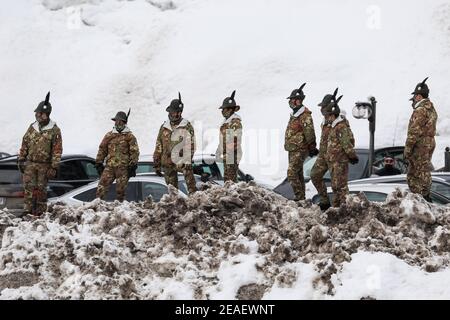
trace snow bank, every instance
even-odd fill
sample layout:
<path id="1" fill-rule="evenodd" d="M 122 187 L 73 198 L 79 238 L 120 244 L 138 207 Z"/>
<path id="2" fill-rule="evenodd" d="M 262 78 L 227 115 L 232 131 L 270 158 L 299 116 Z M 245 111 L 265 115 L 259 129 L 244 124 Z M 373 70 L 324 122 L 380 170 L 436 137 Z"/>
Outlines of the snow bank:
<path id="1" fill-rule="evenodd" d="M 362 194 L 349 197 L 343 207 L 322 213 L 318 207 L 308 202 L 297 204 L 265 189 L 247 183 L 227 184 L 223 187 L 213 186 L 188 198 L 180 198 L 173 190 L 158 203 L 148 201 L 141 203 L 107 203 L 97 200 L 78 208 L 58 204 L 52 205 L 42 219 L 25 221 L 15 218 L 7 212 L 0 212 L 0 299 L 293 299 L 428 298 L 433 297 L 450 298 L 449 286 L 450 208 L 428 204 L 413 194 L 396 192 L 383 204 L 370 203 Z M 434 220 L 422 219 L 425 208 Z"/>

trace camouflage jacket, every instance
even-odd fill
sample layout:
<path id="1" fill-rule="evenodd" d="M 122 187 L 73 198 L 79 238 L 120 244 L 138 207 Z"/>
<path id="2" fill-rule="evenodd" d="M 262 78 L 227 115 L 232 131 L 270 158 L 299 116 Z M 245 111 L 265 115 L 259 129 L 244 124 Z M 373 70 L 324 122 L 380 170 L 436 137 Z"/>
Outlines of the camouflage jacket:
<path id="1" fill-rule="evenodd" d="M 413 112 L 409 122 L 404 154 L 405 158 L 409 158 L 415 149 L 428 148 L 434 148 L 435 143 L 436 125 L 438 117 L 432 102 L 428 99 L 424 99 L 415 104 Z"/>
<path id="2" fill-rule="evenodd" d="M 321 125 L 321 137 L 319 151 L 319 155 L 324 156 L 325 156 L 327 152 L 328 138 L 330 132 L 332 127 L 331 128 L 331 123 L 330 123 L 325 120 L 324 121 Z"/>
<path id="3" fill-rule="evenodd" d="M 355 158 L 356 154 L 354 148 L 355 142 L 353 134 L 350 128 L 349 122 L 341 115 L 336 118 L 331 125 L 331 129 L 328 138 L 326 158 L 327 162 L 348 162 L 350 158 Z"/>
<path id="4" fill-rule="evenodd" d="M 103 163 L 106 159 L 106 166 L 113 167 L 126 167 L 138 164 L 139 154 L 139 148 L 135 137 L 127 126 L 120 134 L 115 128 L 106 134 L 100 144 L 96 159 L 96 163 Z"/>
<path id="5" fill-rule="evenodd" d="M 219 145 L 216 152 L 216 158 L 220 159 L 226 163 L 231 164 L 239 164 L 242 156 L 242 150 L 241 146 L 242 136 L 242 126 L 241 117 L 235 113 L 224 121 L 220 128 L 220 132 Z"/>
<path id="6" fill-rule="evenodd" d="M 28 161 L 42 163 L 49 163 L 55 169 L 57 168 L 61 159 L 62 149 L 62 140 L 61 131 L 54 121 L 51 120 L 45 127 L 40 128 L 38 122 L 32 123 L 23 137 L 18 159 L 20 161 Z"/>
<path id="7" fill-rule="evenodd" d="M 316 147 L 316 139 L 314 129 L 313 120 L 310 112 L 304 105 L 301 109 L 294 114 L 291 113 L 291 115 L 285 134 L 285 142 L 284 147 L 286 151 L 300 151 L 306 153 Z"/>
<path id="8" fill-rule="evenodd" d="M 169 120 L 164 122 L 159 131 L 153 156 L 154 164 L 154 169 L 161 169 L 161 167 L 165 167 L 177 165 L 191 164 L 193 156 L 195 152 L 195 139 L 194 128 L 188 120 L 182 119 L 178 125 L 172 125 Z"/>

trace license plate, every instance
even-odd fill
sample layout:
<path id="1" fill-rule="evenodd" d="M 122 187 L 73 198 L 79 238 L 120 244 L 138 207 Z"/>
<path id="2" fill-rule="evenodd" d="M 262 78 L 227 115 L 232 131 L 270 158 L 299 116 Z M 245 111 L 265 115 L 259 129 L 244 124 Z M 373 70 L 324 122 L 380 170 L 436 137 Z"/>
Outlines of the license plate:
<path id="1" fill-rule="evenodd" d="M 6 203 L 6 198 L 2 197 L 0 197 L 0 205 L 5 205 Z"/>

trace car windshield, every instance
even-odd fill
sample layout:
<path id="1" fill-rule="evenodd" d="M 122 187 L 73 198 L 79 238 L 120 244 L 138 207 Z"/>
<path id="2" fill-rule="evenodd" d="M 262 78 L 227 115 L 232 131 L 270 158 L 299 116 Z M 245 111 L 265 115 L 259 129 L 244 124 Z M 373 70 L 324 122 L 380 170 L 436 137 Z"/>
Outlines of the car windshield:
<path id="1" fill-rule="evenodd" d="M 359 161 L 356 165 L 349 165 L 349 169 L 348 180 L 353 180 L 360 179 L 363 175 L 368 159 L 368 154 L 362 153 L 360 153 L 359 155 L 358 153 Z M 312 168 L 317 158 L 318 157 L 312 157 L 314 158 L 309 158 L 305 160 L 304 167 L 304 175 L 305 179 L 310 179 L 310 176 Z M 330 173 L 328 170 L 324 176 L 325 181 L 326 180 L 330 180 Z"/>
<path id="2" fill-rule="evenodd" d="M 450 199 L 450 184 L 442 182 L 434 181 L 432 183 L 431 189 L 436 192 Z"/>

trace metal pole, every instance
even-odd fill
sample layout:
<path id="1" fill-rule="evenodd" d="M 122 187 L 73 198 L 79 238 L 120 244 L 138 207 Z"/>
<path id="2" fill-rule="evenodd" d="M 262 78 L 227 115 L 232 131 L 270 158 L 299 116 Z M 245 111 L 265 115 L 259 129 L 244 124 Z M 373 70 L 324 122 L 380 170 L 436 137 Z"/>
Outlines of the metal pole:
<path id="1" fill-rule="evenodd" d="M 445 150 L 445 162 L 444 171 L 446 172 L 450 172 L 450 148 L 448 147 L 446 147 Z"/>
<path id="2" fill-rule="evenodd" d="M 375 97 L 370 97 L 372 112 L 370 117 L 368 118 L 369 122 L 370 139 L 369 150 L 369 157 L 368 161 L 369 167 L 369 176 L 373 175 L 372 174 L 372 171 L 374 155 L 374 144 L 376 117 L 376 105 L 377 101 L 376 101 Z"/>

